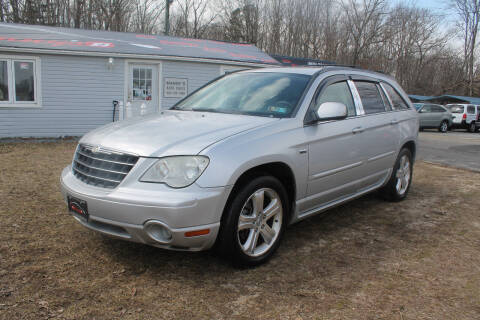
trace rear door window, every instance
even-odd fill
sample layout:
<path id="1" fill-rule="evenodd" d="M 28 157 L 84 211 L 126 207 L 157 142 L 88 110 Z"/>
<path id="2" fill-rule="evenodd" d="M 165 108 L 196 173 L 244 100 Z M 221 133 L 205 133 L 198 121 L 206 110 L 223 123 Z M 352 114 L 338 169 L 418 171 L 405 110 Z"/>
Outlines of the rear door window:
<path id="1" fill-rule="evenodd" d="M 380 85 L 378 84 L 377 83 L 377 88 L 379 91 L 381 95 L 382 99 L 384 103 L 384 105 L 388 111 L 392 110 L 392 107 L 384 91 Z M 418 111 L 418 108 L 417 109 Z"/>
<path id="2" fill-rule="evenodd" d="M 383 100 L 377 86 L 375 82 L 359 81 L 355 81 L 355 85 L 360 96 L 362 102 L 363 108 L 366 114 L 372 114 L 376 113 L 385 112 L 386 110 L 384 105 Z"/>
<path id="3" fill-rule="evenodd" d="M 408 105 L 399 94 L 392 86 L 387 83 L 382 83 L 382 84 L 387 92 L 387 93 L 391 100 L 393 105 L 393 110 L 400 110 L 409 109 Z"/>

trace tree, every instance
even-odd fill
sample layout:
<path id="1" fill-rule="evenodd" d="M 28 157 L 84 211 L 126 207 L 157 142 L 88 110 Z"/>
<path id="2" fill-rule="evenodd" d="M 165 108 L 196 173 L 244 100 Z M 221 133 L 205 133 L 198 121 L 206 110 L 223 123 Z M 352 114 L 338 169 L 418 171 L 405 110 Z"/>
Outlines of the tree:
<path id="1" fill-rule="evenodd" d="M 372 45 L 380 43 L 384 40 L 382 30 L 384 27 L 384 20 L 386 8 L 385 0 L 363 0 L 360 3 L 355 0 L 348 0 L 343 6 L 346 17 L 346 24 L 348 35 L 351 39 L 352 51 L 351 62 L 353 65 L 357 65 L 362 55 L 366 53 Z"/>
<path id="2" fill-rule="evenodd" d="M 480 0 L 451 0 L 453 7 L 461 18 L 462 23 L 458 26 L 462 30 L 464 42 L 464 72 L 467 78 L 468 84 L 468 92 L 467 94 L 471 96 L 473 92 L 473 85 L 475 73 L 474 71 L 475 67 L 475 50 L 477 42 L 477 36 L 480 19 Z"/>
<path id="3" fill-rule="evenodd" d="M 177 0 L 174 4 L 173 8 L 175 10 L 172 16 L 172 20 L 174 21 L 174 28 L 173 32 L 184 37 L 201 38 L 215 19 L 216 15 L 208 0 Z"/>
<path id="4" fill-rule="evenodd" d="M 157 0 L 137 0 L 134 7 L 134 12 L 132 18 L 132 31 L 140 33 L 149 34 L 159 32 L 158 27 L 162 14 L 165 9 L 164 2 L 160 2 Z"/>

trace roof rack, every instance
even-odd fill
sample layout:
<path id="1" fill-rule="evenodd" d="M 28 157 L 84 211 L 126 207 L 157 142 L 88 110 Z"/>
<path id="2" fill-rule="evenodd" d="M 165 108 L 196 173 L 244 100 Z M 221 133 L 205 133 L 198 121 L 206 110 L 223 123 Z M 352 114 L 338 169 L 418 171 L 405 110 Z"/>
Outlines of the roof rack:
<path id="1" fill-rule="evenodd" d="M 312 68 L 331 67 L 340 67 L 358 69 L 362 69 L 361 67 L 355 65 L 339 64 L 325 64 L 321 65 L 302 65 L 292 66 L 295 68 Z M 391 77 L 392 76 L 384 71 L 378 70 L 374 70 L 364 69 L 366 71 L 378 73 L 382 74 L 386 76 L 390 76 Z M 281 67 L 293 67 L 291 66 L 278 66 Z"/>
<path id="2" fill-rule="evenodd" d="M 303 67 L 310 68 L 327 67 L 343 67 L 356 68 L 360 68 L 360 67 L 353 65 L 334 64 L 333 64 L 320 64 L 316 65 L 297 65 L 293 67 Z"/>

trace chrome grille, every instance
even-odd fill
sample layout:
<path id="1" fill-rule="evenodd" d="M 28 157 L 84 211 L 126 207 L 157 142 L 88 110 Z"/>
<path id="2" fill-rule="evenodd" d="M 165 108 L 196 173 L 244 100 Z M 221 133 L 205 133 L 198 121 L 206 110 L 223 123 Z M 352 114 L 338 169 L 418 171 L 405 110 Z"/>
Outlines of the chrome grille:
<path id="1" fill-rule="evenodd" d="M 125 177 L 138 160 L 137 156 L 123 153 L 102 148 L 94 147 L 87 145 L 79 144 L 74 157 L 72 167 L 74 175 L 80 180 L 88 184 L 100 187 L 109 188 L 115 188 Z"/>

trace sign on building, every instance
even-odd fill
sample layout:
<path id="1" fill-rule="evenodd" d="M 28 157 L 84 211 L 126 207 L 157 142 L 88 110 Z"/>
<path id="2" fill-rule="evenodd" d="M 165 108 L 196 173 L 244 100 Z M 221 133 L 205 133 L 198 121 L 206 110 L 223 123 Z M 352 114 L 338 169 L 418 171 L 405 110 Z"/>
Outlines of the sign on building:
<path id="1" fill-rule="evenodd" d="M 188 79 L 178 78 L 164 78 L 164 88 L 163 92 L 165 98 L 182 98 L 186 96 L 188 92 Z"/>

